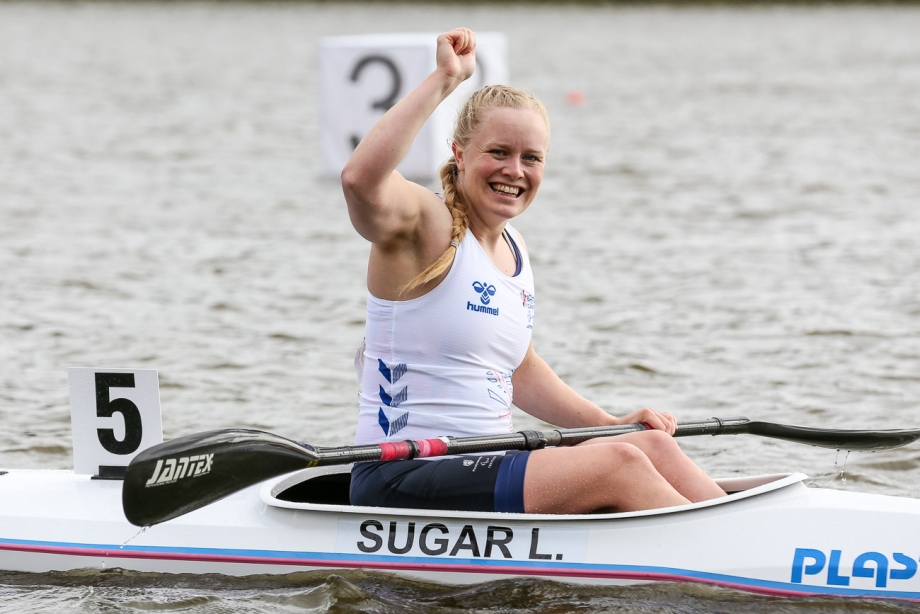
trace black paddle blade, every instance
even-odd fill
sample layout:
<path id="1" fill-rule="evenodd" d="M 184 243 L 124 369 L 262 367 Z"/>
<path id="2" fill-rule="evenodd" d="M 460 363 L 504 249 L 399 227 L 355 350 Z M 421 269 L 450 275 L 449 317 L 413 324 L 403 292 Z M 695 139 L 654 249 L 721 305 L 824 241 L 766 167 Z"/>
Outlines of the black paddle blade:
<path id="1" fill-rule="evenodd" d="M 766 437 L 831 449 L 853 451 L 873 451 L 897 448 L 912 443 L 920 438 L 920 429 L 862 430 L 827 429 L 796 426 L 749 420 L 743 417 L 734 417 L 680 422 L 675 436 L 715 435 L 730 435 L 745 434 Z"/>
<path id="2" fill-rule="evenodd" d="M 746 433 L 834 449 L 853 451 L 870 451 L 897 448 L 911 443 L 920 438 L 920 429 L 879 430 L 851 430 L 821 429 L 753 421 L 745 425 Z"/>
<path id="3" fill-rule="evenodd" d="M 137 526 L 148 526 L 166 521 L 202 507 L 244 488 L 275 476 L 311 466 L 319 457 L 311 447 L 266 432 L 242 429 L 225 429 L 185 436 L 148 448 L 136 456 L 128 466 L 122 492 L 123 510 L 128 521 Z"/>

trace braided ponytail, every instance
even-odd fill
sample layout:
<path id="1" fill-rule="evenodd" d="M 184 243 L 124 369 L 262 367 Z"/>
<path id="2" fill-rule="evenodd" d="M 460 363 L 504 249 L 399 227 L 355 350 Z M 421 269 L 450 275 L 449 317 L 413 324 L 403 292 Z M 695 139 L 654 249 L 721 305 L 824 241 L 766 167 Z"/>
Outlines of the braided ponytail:
<path id="1" fill-rule="evenodd" d="M 452 217 L 452 229 L 450 246 L 429 266 L 416 277 L 400 288 L 400 292 L 404 293 L 435 279 L 449 269 L 452 264 L 460 243 L 464 238 L 469 227 L 469 204 L 462 193 L 459 183 L 459 171 L 455 157 L 452 156 L 440 169 L 440 174 L 445 204 Z M 548 114 L 543 104 L 533 95 L 513 87 L 501 85 L 492 85 L 484 87 L 473 94 L 460 111 L 454 133 L 453 142 L 462 149 L 466 147 L 475 132 L 484 113 L 493 108 L 512 108 L 536 110 L 541 114 L 549 127 Z"/>
<path id="2" fill-rule="evenodd" d="M 469 226 L 468 206 L 463 198 L 458 186 L 459 170 L 455 159 L 453 155 L 440 169 L 440 174 L 444 195 L 444 201 L 452 217 L 452 229 L 450 246 L 442 253 L 438 259 L 412 280 L 400 288 L 400 292 L 404 293 L 419 286 L 427 283 L 444 273 L 452 264 L 460 243 L 463 239 Z"/>

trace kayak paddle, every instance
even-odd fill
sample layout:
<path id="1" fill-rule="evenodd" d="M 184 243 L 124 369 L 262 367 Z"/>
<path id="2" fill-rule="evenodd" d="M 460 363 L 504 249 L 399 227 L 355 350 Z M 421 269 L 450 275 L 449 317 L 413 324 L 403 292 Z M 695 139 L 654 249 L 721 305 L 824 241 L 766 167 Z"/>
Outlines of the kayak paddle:
<path id="1" fill-rule="evenodd" d="M 525 431 L 496 435 L 457 438 L 451 437 L 344 447 L 314 447 L 262 431 L 243 429 L 224 429 L 184 436 L 151 447 L 138 454 L 127 467 L 122 495 L 125 517 L 136 526 L 149 526 L 169 520 L 205 506 L 247 487 L 273 477 L 308 467 L 371 461 L 384 461 L 513 450 L 533 450 L 548 446 L 571 446 L 590 439 L 647 430 L 644 424 L 623 425 L 540 431 Z M 679 422 L 675 436 L 749 434 L 840 450 L 879 450 L 899 447 L 920 439 L 920 430 L 845 430 L 812 428 L 753 421 L 744 418 L 712 419 Z"/>

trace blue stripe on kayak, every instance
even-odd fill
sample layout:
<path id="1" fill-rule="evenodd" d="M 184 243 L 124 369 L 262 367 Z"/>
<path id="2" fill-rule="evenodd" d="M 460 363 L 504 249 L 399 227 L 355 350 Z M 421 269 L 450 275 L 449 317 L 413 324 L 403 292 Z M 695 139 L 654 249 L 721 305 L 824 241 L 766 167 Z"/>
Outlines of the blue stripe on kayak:
<path id="1" fill-rule="evenodd" d="M 915 601 L 920 600 L 920 592 L 906 591 L 859 589 L 821 586 L 762 580 L 730 575 L 666 567 L 544 561 L 416 557 L 263 550 L 96 544 L 10 539 L 0 538 L 0 550 L 18 550 L 74 556 L 94 556 L 154 559 L 208 562 L 217 559 L 234 559 L 225 564 L 267 564 L 320 566 L 324 564 L 349 568 L 372 568 L 386 570 L 414 569 L 434 572 L 531 574 L 540 576 L 587 577 L 657 581 L 693 581 L 756 592 L 793 595 L 804 594 L 898 599 Z"/>

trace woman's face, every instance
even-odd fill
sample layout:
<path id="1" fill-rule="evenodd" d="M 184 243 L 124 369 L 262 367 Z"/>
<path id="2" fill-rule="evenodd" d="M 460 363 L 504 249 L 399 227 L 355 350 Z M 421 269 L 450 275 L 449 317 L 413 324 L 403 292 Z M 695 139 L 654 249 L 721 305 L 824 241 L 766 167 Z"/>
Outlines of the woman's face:
<path id="1" fill-rule="evenodd" d="M 536 110 L 498 107 L 486 111 L 467 146 L 461 149 L 455 144 L 453 148 L 459 171 L 460 188 L 470 204 L 471 223 L 480 222 L 488 226 L 499 225 L 523 212 L 534 199 L 542 180 L 549 139 L 548 127 L 542 115 Z"/>

